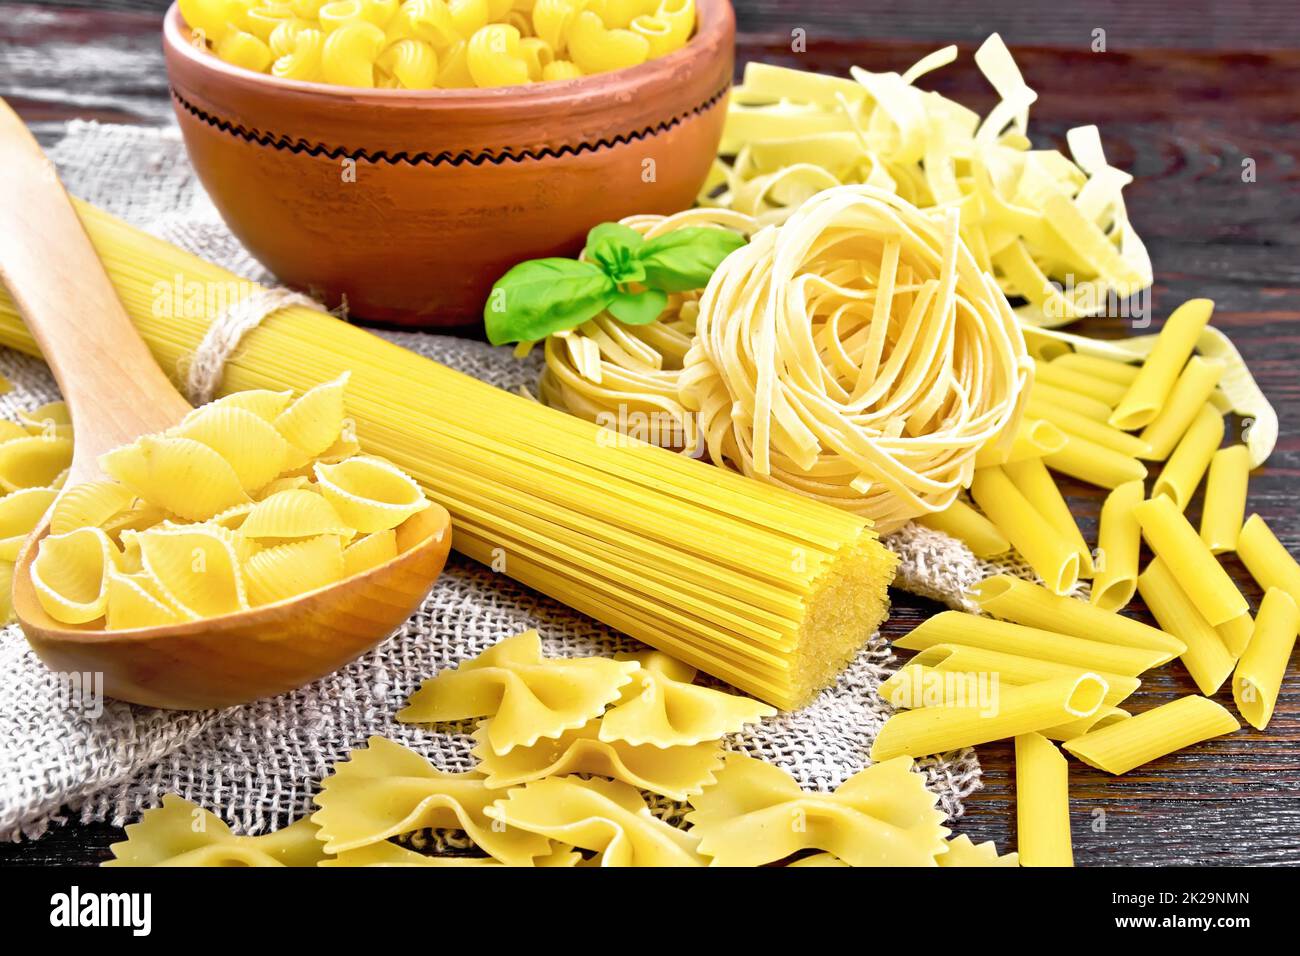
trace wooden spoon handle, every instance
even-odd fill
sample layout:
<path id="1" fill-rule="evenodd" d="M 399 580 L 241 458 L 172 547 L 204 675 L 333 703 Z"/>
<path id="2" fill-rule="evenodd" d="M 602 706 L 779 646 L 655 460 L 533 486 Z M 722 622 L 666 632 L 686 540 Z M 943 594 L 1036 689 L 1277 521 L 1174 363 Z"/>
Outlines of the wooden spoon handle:
<path id="1" fill-rule="evenodd" d="M 160 429 L 177 421 L 189 407 L 158 366 L 132 324 L 58 178 L 56 170 L 16 113 L 0 98 L 0 154 L 6 159 L 0 181 L 0 275 L 52 370 L 72 416 L 76 444 L 73 477 L 80 481 L 97 472 L 94 462 L 101 453 L 135 438 L 154 420 Z"/>

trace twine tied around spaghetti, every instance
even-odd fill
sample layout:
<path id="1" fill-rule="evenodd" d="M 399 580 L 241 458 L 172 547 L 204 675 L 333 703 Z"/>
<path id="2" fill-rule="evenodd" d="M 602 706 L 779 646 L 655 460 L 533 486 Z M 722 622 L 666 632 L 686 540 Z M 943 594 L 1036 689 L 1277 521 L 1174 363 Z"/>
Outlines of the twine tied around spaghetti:
<path id="1" fill-rule="evenodd" d="M 187 399 L 196 407 L 212 401 L 223 379 L 225 367 L 244 337 L 270 315 L 286 307 L 301 306 L 330 314 L 320 303 L 308 296 L 283 288 L 270 288 L 260 290 L 228 307 L 214 318 L 196 349 L 183 359 L 179 370 L 183 390 Z"/>

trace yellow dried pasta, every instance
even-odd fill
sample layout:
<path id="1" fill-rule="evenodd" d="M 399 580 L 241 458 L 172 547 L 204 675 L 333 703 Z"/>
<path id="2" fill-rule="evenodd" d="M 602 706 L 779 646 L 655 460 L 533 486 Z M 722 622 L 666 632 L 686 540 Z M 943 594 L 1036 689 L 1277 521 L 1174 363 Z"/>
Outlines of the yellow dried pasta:
<path id="1" fill-rule="evenodd" d="M 731 753 L 715 784 L 689 800 L 693 809 L 687 817 L 692 833 L 698 836 L 700 852 L 712 858 L 713 866 L 755 866 L 773 863 L 805 849 L 821 849 L 854 866 L 935 866 L 936 856 L 944 852 L 949 831 L 942 825 L 946 815 L 935 806 L 938 797 L 926 790 L 920 774 L 912 773 L 913 760 L 903 757 L 876 763 L 847 780 L 832 794 L 806 792 L 783 770 L 743 754 Z"/>
<path id="2" fill-rule="evenodd" d="M 31 567 L 31 579 L 38 600 L 46 612 L 55 619 L 69 624 L 84 624 L 102 616 L 106 609 L 108 572 L 116 565 L 119 553 L 115 545 L 102 530 L 95 528 L 82 528 L 60 535 L 48 535 L 42 540 L 40 549 Z"/>
<path id="3" fill-rule="evenodd" d="M 314 387 L 301 395 L 274 419 L 274 426 L 295 452 L 287 467 L 298 467 L 325 452 L 339 439 L 345 423 L 344 394 L 349 375 L 345 373 L 338 378 Z"/>
<path id="4" fill-rule="evenodd" d="M 110 519 L 128 509 L 135 499 L 134 493 L 121 484 L 109 481 L 92 481 L 71 486 L 60 494 L 51 519 L 51 532 L 61 534 L 81 527 L 103 527 Z"/>
<path id="5" fill-rule="evenodd" d="M 494 720 L 485 721 L 474 734 L 477 745 L 472 752 L 480 761 L 479 768 L 492 788 L 506 788 L 544 778 L 576 773 L 601 775 L 676 800 L 683 800 L 707 786 L 722 765 L 721 745 L 715 740 L 663 748 L 651 744 L 633 745 L 623 741 L 607 741 L 600 739 L 602 721 L 598 718 L 579 728 L 567 730 L 555 738 L 542 738 L 530 745 L 513 747 L 507 754 L 498 755 L 489 744 Z"/>
<path id="6" fill-rule="evenodd" d="M 0 561 L 15 562 L 28 534 L 35 528 L 58 494 L 55 488 L 26 488 L 11 493 L 0 499 Z"/>
<path id="7" fill-rule="evenodd" d="M 852 68 L 851 79 L 814 74 L 750 61 L 741 84 L 732 92 L 720 153 L 734 158 L 719 164 L 716 176 L 706 186 L 700 201 L 740 211 L 766 222 L 781 222 L 813 193 L 842 184 L 866 183 L 886 189 L 921 207 L 946 206 L 962 208 L 962 234 L 982 269 L 996 275 L 1003 292 L 1026 302 L 1016 310 L 1023 323 L 1054 326 L 1105 310 L 1110 302 L 1151 285 L 1150 256 L 1128 220 L 1121 191 L 1133 178 L 1108 164 L 1095 126 L 1076 127 L 1066 135 L 1072 159 L 1055 150 L 1033 149 L 1027 135 L 1028 111 L 1037 95 L 1027 86 L 1001 38 L 995 33 L 976 51 L 975 62 L 994 87 L 1000 100 L 985 119 L 940 94 L 920 90 L 915 84 L 923 75 L 956 59 L 956 47 L 947 47 L 926 57 L 902 74 Z"/>
<path id="8" fill-rule="evenodd" d="M 45 609 L 61 623 L 87 624 L 100 617 L 108 630 L 161 626 L 237 612 L 299 596 L 398 557 L 398 525 L 429 504 L 419 486 L 392 465 L 357 456 L 358 444 L 344 415 L 345 375 L 294 398 L 291 392 L 260 389 L 235 393 L 188 413 L 177 426 L 162 434 L 146 436 L 101 456 L 100 465 L 109 478 L 74 485 L 57 494 L 54 487 L 30 489 L 0 499 L 0 561 L 15 557 L 25 534 L 51 501 L 53 542 L 41 563 L 46 575 Z M 383 527 L 345 560 L 343 547 L 357 539 L 357 529 L 339 516 L 336 506 L 308 476 L 318 465 L 336 480 L 329 494 Z M 98 576 L 108 601 L 90 597 L 95 564 L 91 538 L 83 534 L 66 542 L 70 534 L 93 530 L 102 533 L 112 550 L 112 573 Z M 24 434 L 11 442 L 69 443 L 65 440 Z M 70 570 L 58 566 L 69 559 L 78 565 Z"/>
<path id="9" fill-rule="evenodd" d="M 477 657 L 424 682 L 396 717 L 403 722 L 438 722 L 480 717 L 493 717 L 487 739 L 494 753 L 502 757 L 518 746 L 529 747 L 542 738 L 554 738 L 599 716 L 640 668 L 635 661 L 615 661 L 603 658 L 543 659 L 539 633 L 530 630 L 497 643 Z"/>
<path id="10" fill-rule="evenodd" d="M 318 809 L 311 817 L 327 852 L 338 853 L 378 843 L 393 837 L 430 827 L 462 829 L 477 846 L 508 865 L 531 866 L 535 858 L 551 852 L 549 839 L 509 824 L 502 826 L 485 812 L 502 794 L 488 788 L 482 776 L 474 772 L 450 773 L 437 770 L 421 755 L 392 741 L 376 736 L 369 739 L 367 748 L 352 751 L 347 760 L 335 764 L 334 773 L 325 779 L 315 799 Z"/>
<path id="11" fill-rule="evenodd" d="M 339 0 L 323 3 L 316 0 L 261 4 L 220 0 L 181 0 L 179 7 L 196 45 L 230 64 L 285 79 L 367 88 L 410 89 L 468 86 L 501 87 L 549 79 L 536 56 L 537 48 L 566 52 L 587 74 L 625 68 L 674 52 L 686 44 L 696 27 L 696 0 L 538 0 L 512 4 L 509 0 Z"/>
<path id="12" fill-rule="evenodd" d="M 291 446 L 271 424 L 254 412 L 231 405 L 212 405 L 198 410 L 168 434 L 201 442 L 214 450 L 231 466 L 245 491 L 251 492 L 264 486 L 287 468 L 292 453 Z"/>
<path id="13" fill-rule="evenodd" d="M 350 577 L 373 569 L 395 558 L 398 554 L 396 534 L 392 529 L 366 535 L 348 545 L 343 551 L 344 577 Z"/>
<path id="14" fill-rule="evenodd" d="M 6 494 L 23 488 L 47 487 L 55 484 L 59 477 L 71 464 L 73 449 L 72 440 L 67 437 L 26 434 L 0 442 L 0 489 Z"/>
<path id="15" fill-rule="evenodd" d="M 345 524 L 329 501 L 315 492 L 302 489 L 288 489 L 276 493 L 251 506 L 240 526 L 241 535 L 249 539 L 298 539 L 326 535 L 334 535 L 350 540 L 356 531 Z"/>
<path id="16" fill-rule="evenodd" d="M 325 859 L 325 852 L 317 836 L 317 826 L 305 817 L 287 827 L 261 836 L 235 836 L 220 818 L 175 794 L 166 794 L 159 808 L 146 810 L 140 821 L 126 827 L 127 839 L 111 845 L 112 858 L 102 865 L 112 867 L 228 867 L 311 867 Z"/>
<path id="17" fill-rule="evenodd" d="M 607 867 L 650 866 L 703 866 L 705 862 L 696 849 L 697 837 L 656 819 L 634 788 L 618 782 L 564 777 L 535 781 L 517 789 L 488 809 L 488 815 L 501 824 L 533 832 L 541 837 L 597 852 L 596 865 Z"/>
<path id="18" fill-rule="evenodd" d="M 360 532 L 367 533 L 392 529 L 430 504 L 417 483 L 394 465 L 382 459 L 366 456 L 355 456 L 334 464 L 316 463 L 314 471 L 320 491 L 347 524 Z"/>
<path id="19" fill-rule="evenodd" d="M 338 535 L 324 534 L 319 536 L 272 546 L 254 553 L 243 565 L 243 575 L 246 581 L 249 606 L 257 607 L 292 598 L 338 582 L 344 578 L 344 563 L 342 547 Z"/>
<path id="20" fill-rule="evenodd" d="M 204 443 L 189 438 L 144 436 L 135 442 L 107 453 L 99 459 L 103 471 L 140 497 L 188 520 L 202 521 L 232 506 L 249 500 L 237 473 L 219 453 Z"/>
<path id="21" fill-rule="evenodd" d="M 695 669 L 659 651 L 645 651 L 622 658 L 636 661 L 641 667 L 618 701 L 607 710 L 600 722 L 599 739 L 606 742 L 622 741 L 632 745 L 648 744 L 660 748 L 687 747 L 740 731 L 745 725 L 776 714 L 775 708 L 756 700 L 693 684 Z"/>
<path id="22" fill-rule="evenodd" d="M 164 595 L 187 616 L 198 618 L 212 617 L 248 609 L 250 605 L 240 568 L 241 560 L 236 548 L 237 540 L 233 533 L 213 525 L 163 526 L 129 534 L 129 539 L 139 547 L 143 569 L 160 587 Z"/>

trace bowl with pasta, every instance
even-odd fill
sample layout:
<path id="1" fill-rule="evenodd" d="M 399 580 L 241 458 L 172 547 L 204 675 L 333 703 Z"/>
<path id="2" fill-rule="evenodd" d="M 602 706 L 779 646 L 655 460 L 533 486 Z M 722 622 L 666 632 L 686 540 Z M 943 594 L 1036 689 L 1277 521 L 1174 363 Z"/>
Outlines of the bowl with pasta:
<path id="1" fill-rule="evenodd" d="M 729 0 L 294 0 L 269 4 L 243 0 L 180 0 L 164 18 L 164 49 L 176 115 L 195 170 L 231 230 L 280 281 L 379 324 L 476 330 L 491 283 L 510 266 L 526 259 L 576 253 L 591 225 L 636 213 L 670 213 L 690 206 L 708 176 L 721 134 L 734 60 L 734 16 Z"/>

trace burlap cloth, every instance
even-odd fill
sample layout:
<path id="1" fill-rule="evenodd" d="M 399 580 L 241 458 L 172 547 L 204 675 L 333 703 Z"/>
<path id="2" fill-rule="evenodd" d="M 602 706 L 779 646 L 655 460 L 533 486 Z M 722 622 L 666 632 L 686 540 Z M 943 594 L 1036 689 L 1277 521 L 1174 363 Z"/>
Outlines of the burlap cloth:
<path id="1" fill-rule="evenodd" d="M 288 695 L 218 712 L 177 713 L 106 700 L 99 715 L 66 702 L 66 686 L 31 653 L 17 625 L 3 630 L 0 654 L 0 838 L 35 837 L 66 817 L 127 823 L 175 791 L 218 813 L 239 832 L 258 833 L 284 824 L 311 809 L 312 794 L 333 763 L 372 734 L 388 735 L 420 751 L 445 770 L 472 767 L 468 736 L 395 723 L 393 716 L 420 681 L 514 633 L 536 626 L 552 655 L 609 654 L 634 645 L 628 638 L 456 554 L 418 614 L 381 646 L 332 676 Z M 177 131 L 74 123 L 51 153 L 70 191 L 137 225 L 253 280 L 273 281 L 227 232 L 193 174 Z M 871 742 L 890 711 L 874 691 L 895 665 L 886 641 L 877 634 L 831 687 L 803 710 L 769 719 L 727 742 L 787 769 L 806 789 L 831 789 L 865 766 Z M 957 541 L 913 525 L 886 540 L 903 559 L 897 586 L 963 608 L 965 588 L 990 572 L 1009 569 L 980 563 Z M 393 334 L 402 345 L 504 388 L 534 384 L 539 366 L 515 360 L 508 350 L 436 335 Z M 926 779 L 951 817 L 961 816 L 963 798 L 981 785 L 979 765 L 970 750 L 922 762 Z M 0 402 L 5 417 L 58 396 L 52 379 L 42 362 L 0 349 L 0 369 L 16 386 Z"/>

